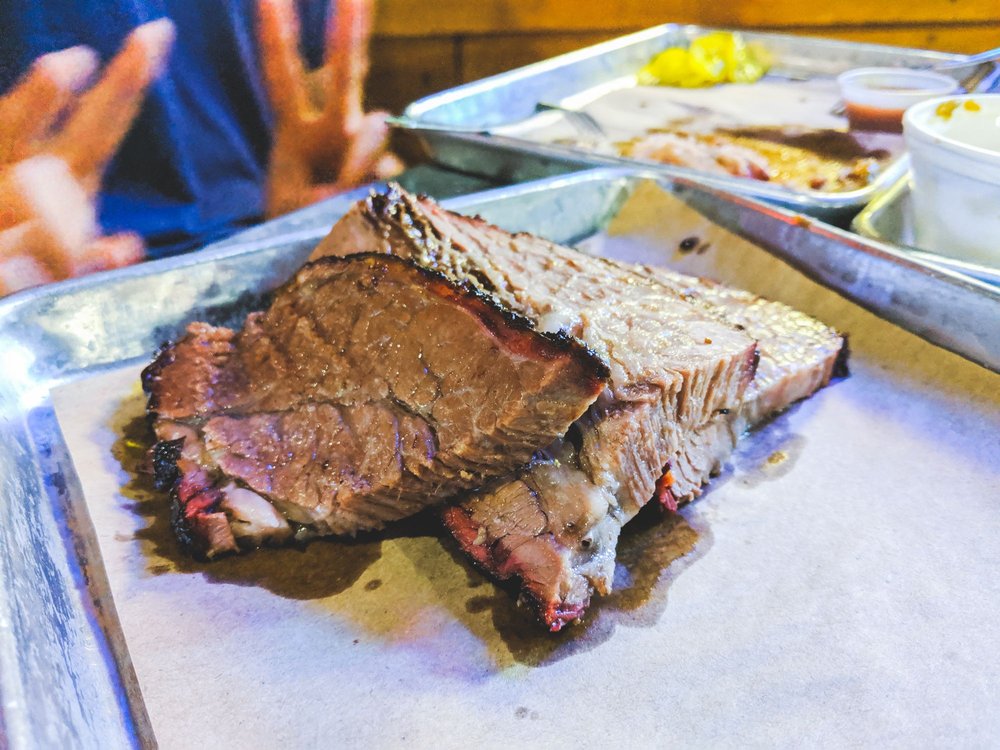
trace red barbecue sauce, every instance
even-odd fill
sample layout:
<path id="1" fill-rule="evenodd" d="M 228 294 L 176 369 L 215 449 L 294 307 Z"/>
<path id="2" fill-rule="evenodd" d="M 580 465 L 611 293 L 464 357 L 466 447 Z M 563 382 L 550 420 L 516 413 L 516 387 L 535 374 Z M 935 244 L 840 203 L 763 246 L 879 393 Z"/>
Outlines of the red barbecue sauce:
<path id="1" fill-rule="evenodd" d="M 856 131 L 874 131 L 898 133 L 902 133 L 902 120 L 905 109 L 888 109 L 848 102 L 845 107 L 850 129 Z"/>

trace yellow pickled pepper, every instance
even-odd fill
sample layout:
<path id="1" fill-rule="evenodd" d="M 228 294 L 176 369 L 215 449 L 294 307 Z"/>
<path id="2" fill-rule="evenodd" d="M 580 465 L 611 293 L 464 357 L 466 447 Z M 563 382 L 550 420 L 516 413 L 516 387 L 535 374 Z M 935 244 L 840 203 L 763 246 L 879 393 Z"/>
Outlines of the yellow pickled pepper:
<path id="1" fill-rule="evenodd" d="M 647 85 L 668 85 L 684 87 L 703 87 L 725 82 L 749 83 L 757 80 L 763 76 L 768 66 L 767 55 L 759 46 L 746 44 L 739 35 L 728 32 L 713 32 L 692 40 L 688 49 L 677 47 L 667 49 L 655 56 L 639 73 L 639 83 Z"/>

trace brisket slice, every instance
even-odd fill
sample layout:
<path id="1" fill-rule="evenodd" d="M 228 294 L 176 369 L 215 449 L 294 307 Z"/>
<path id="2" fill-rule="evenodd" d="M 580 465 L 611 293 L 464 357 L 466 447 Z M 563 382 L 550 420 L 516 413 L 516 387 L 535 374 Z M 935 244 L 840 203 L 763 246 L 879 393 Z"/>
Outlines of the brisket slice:
<path id="1" fill-rule="evenodd" d="M 478 288 L 488 289 L 511 307 L 538 321 L 540 328 L 567 331 L 607 357 L 613 368 L 610 387 L 566 437 L 514 477 L 498 482 L 445 511 L 445 521 L 465 551 L 499 579 L 517 577 L 545 623 L 554 631 L 582 614 L 594 589 L 605 593 L 610 588 L 619 529 L 655 494 L 670 508 L 697 495 L 708 476 L 717 471 L 744 429 L 825 384 L 844 347 L 843 339 L 827 327 L 782 305 L 681 274 L 594 258 L 528 235 L 511 235 L 482 221 L 448 213 L 432 202 L 393 189 L 354 207 L 317 249 L 316 255 L 337 254 L 352 246 L 409 257 Z M 741 341 L 760 341 L 760 348 L 742 348 L 744 368 L 739 368 Z M 756 380 L 748 380 L 760 356 Z"/>
<path id="2" fill-rule="evenodd" d="M 461 288 L 437 273 L 398 258 L 362 254 L 343 259 L 328 258 L 307 265 L 276 294 L 268 310 L 249 316 L 241 333 L 195 322 L 182 340 L 164 349 L 142 375 L 157 438 L 154 462 L 160 484 L 173 489 L 177 535 L 195 552 L 209 557 L 250 545 L 283 541 L 293 534 L 347 534 L 384 525 L 526 464 L 537 450 L 563 434 L 606 387 L 608 368 L 596 355 L 565 335 L 534 332 L 527 321 L 474 290 Z"/>
<path id="3" fill-rule="evenodd" d="M 311 257 L 342 256 L 359 249 L 405 257 L 500 300 L 504 305 L 532 320 L 539 330 L 557 332 L 581 341 L 609 363 L 611 374 L 604 402 L 621 405 L 656 404 L 673 425 L 698 425 L 720 410 L 739 404 L 754 374 L 758 355 L 754 339 L 730 323 L 708 314 L 673 288 L 631 266 L 589 256 L 527 234 L 512 235 L 481 220 L 450 213 L 428 199 L 418 199 L 391 185 L 387 194 L 373 194 L 355 206 L 336 224 Z"/>
<path id="4" fill-rule="evenodd" d="M 636 514 L 601 497 L 608 476 L 615 483 L 628 483 L 635 497 L 656 498 L 671 511 L 700 494 L 702 485 L 719 470 L 744 431 L 828 383 L 833 375 L 842 374 L 846 348 L 843 338 L 818 322 L 781 304 L 682 276 L 691 292 L 730 316 L 759 339 L 760 363 L 744 403 L 683 434 L 675 451 L 667 455 L 662 476 L 638 459 L 652 444 L 648 437 L 660 416 L 648 409 L 632 410 L 592 422 L 592 413 L 580 421 L 585 437 L 579 451 L 564 440 L 510 481 L 470 495 L 461 504 L 444 510 L 444 521 L 463 549 L 480 565 L 500 579 L 519 578 L 524 598 L 533 606 L 541 620 L 554 632 L 583 614 L 594 590 L 604 595 L 610 591 L 615 569 L 615 551 L 621 527 Z"/>

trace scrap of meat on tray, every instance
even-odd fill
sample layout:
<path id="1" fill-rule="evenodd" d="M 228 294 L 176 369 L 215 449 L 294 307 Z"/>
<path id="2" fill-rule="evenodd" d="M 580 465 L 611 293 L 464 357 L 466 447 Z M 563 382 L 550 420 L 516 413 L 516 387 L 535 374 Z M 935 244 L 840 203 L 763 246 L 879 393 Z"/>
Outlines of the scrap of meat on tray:
<path id="1" fill-rule="evenodd" d="M 703 172 L 749 178 L 801 189 L 840 192 L 859 189 L 868 185 L 891 154 L 887 148 L 866 146 L 857 135 L 831 129 L 812 129 L 774 126 L 768 127 L 717 128 L 708 132 L 694 132 L 680 128 L 654 130 L 644 135 L 616 144 L 619 154 L 630 158 L 688 167 Z"/>
<path id="2" fill-rule="evenodd" d="M 494 577 L 515 581 L 545 627 L 556 631 L 583 615 L 593 595 L 610 592 L 620 529 L 650 501 L 672 509 L 698 496 L 748 428 L 825 386 L 846 360 L 845 339 L 830 328 L 788 307 L 702 279 L 597 258 L 524 234 L 513 235 L 392 187 L 359 203 L 335 226 L 304 268 L 237 332 L 194 322 L 183 338 L 163 350 L 143 374 L 158 441 L 153 461 L 159 485 L 170 491 L 176 535 L 191 552 L 208 558 L 321 535 L 346 535 L 396 522 L 432 505 L 440 508 L 445 526 L 475 563 Z"/>
<path id="3" fill-rule="evenodd" d="M 801 82 L 763 81 L 754 83 L 728 84 L 694 90 L 669 87 L 635 86 L 612 90 L 581 107 L 603 127 L 606 137 L 600 138 L 574 131 L 567 120 L 525 135 L 529 137 L 637 160 L 685 167 L 709 174 L 748 178 L 802 190 L 841 192 L 859 189 L 869 184 L 902 149 L 902 139 L 895 134 L 848 131 L 846 118 L 838 112 L 839 95 L 831 81 Z"/>

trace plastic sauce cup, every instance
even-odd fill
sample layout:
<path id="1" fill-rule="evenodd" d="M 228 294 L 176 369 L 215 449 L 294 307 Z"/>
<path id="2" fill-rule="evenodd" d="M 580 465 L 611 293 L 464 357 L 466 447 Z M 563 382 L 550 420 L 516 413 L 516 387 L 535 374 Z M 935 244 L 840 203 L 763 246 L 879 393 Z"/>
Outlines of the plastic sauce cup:
<path id="1" fill-rule="evenodd" d="M 850 129 L 865 131 L 902 132 L 903 113 L 908 107 L 928 99 L 954 93 L 958 88 L 958 82 L 949 76 L 929 71 L 910 70 L 895 68 L 861 68 L 848 71 L 840 75 L 838 79 Z"/>
<path id="2" fill-rule="evenodd" d="M 914 227 L 918 246 L 952 257 L 1000 268 L 1000 95 L 973 95 L 937 98 L 921 103 L 906 111 L 904 118 L 904 136 L 911 158 L 913 185 Z"/>

